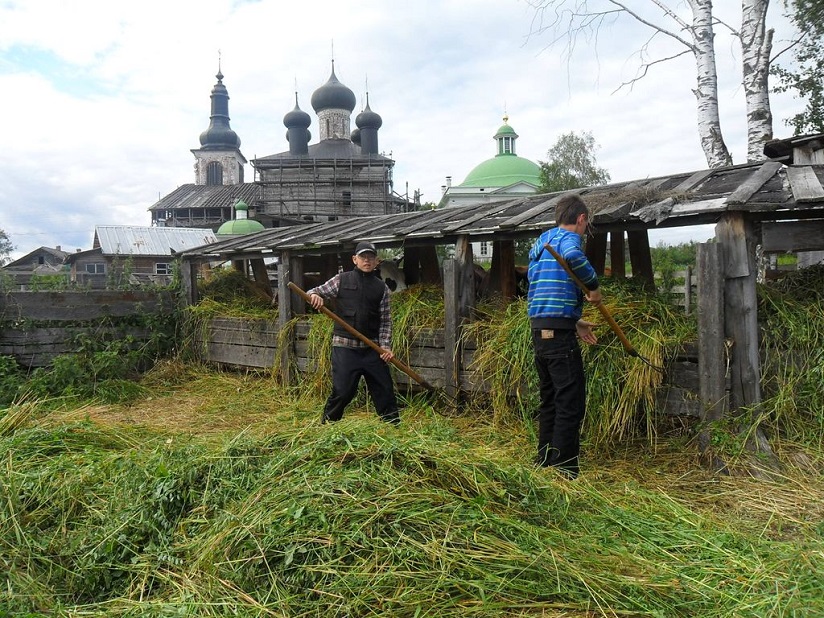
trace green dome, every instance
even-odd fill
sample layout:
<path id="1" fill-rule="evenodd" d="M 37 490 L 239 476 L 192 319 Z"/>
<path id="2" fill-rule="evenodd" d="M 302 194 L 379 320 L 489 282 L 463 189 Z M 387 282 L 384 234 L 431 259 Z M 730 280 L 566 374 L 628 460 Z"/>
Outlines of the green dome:
<path id="1" fill-rule="evenodd" d="M 540 168 L 536 163 L 513 154 L 501 154 L 485 161 L 476 166 L 459 186 L 464 187 L 493 187 L 497 188 L 506 187 L 522 181 L 536 186 L 540 186 Z"/>
<path id="2" fill-rule="evenodd" d="M 517 137 L 515 130 L 509 125 L 505 123 L 505 124 L 500 127 L 493 138 L 497 138 L 501 136 L 506 135 L 513 135 Z"/>
<path id="3" fill-rule="evenodd" d="M 234 206 L 236 218 L 225 222 L 217 230 L 216 235 L 236 235 L 247 234 L 260 231 L 266 228 L 260 222 L 253 220 L 247 218 L 248 205 L 240 198 Z"/>
<path id="4" fill-rule="evenodd" d="M 236 220 L 227 221 L 222 224 L 217 231 L 215 235 L 234 235 L 247 234 L 263 230 L 266 228 L 260 222 L 250 219 L 234 219 Z"/>

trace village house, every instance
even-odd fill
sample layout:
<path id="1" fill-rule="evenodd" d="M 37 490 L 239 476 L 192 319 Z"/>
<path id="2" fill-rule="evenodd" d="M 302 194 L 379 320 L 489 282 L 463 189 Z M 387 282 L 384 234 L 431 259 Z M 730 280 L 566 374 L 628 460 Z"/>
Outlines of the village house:
<path id="1" fill-rule="evenodd" d="M 98 289 L 120 285 L 154 284 L 161 285 L 169 284 L 174 271 L 175 254 L 215 242 L 215 233 L 207 229 L 167 228 L 132 226 L 96 226 L 92 249 L 69 254 L 64 261 L 69 266 L 69 278 L 73 284 Z"/>

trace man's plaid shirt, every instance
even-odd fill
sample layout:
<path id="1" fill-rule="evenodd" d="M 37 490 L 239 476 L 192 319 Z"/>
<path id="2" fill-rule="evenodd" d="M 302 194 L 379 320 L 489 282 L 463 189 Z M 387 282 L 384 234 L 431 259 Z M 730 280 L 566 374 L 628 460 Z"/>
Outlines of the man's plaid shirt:
<path id="1" fill-rule="evenodd" d="M 377 344 L 387 350 L 391 350 L 392 327 L 389 296 L 389 291 L 386 286 L 379 306 L 380 320 L 379 334 Z M 340 274 L 337 274 L 325 283 L 307 291 L 308 295 L 317 294 L 326 300 L 336 298 L 340 287 Z M 333 334 L 332 341 L 333 346 L 353 348 L 364 348 L 369 346 L 357 339 Z"/>

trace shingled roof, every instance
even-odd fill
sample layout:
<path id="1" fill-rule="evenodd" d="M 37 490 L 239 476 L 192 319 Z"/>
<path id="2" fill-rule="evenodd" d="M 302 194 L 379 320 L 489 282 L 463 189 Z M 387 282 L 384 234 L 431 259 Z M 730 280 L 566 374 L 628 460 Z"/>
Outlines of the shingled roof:
<path id="1" fill-rule="evenodd" d="M 703 170 L 587 188 L 578 190 L 590 206 L 597 232 L 668 228 L 714 223 L 727 211 L 746 211 L 751 218 L 773 221 L 823 216 L 824 210 L 824 165 L 785 165 L 777 160 L 758 163 Z M 352 248 L 358 241 L 369 240 L 384 248 L 398 247 L 404 244 L 452 244 L 459 236 L 468 235 L 473 241 L 531 238 L 554 224 L 554 206 L 565 191 L 483 204 L 267 229 L 258 233 L 209 245 L 183 252 L 183 256 L 226 259 L 261 256 L 288 250 L 296 254 L 341 252 Z"/>

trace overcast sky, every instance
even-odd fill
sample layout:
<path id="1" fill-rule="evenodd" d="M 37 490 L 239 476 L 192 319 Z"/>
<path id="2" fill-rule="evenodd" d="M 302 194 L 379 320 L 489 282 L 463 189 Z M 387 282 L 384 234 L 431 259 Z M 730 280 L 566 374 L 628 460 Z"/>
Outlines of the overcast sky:
<path id="1" fill-rule="evenodd" d="M 194 149 L 209 123 L 210 93 L 220 61 L 230 99 L 231 126 L 242 140 L 241 151 L 248 160 L 288 150 L 282 117 L 293 108 L 296 89 L 301 108 L 312 116 L 312 143 L 318 139 L 317 119 L 310 105 L 311 93 L 328 80 L 333 53 L 337 77 L 357 94 L 358 103 L 351 126 L 369 91 L 370 107 L 383 117 L 378 146 L 395 160 L 395 189 L 400 193 L 420 189 L 423 201 L 438 201 L 447 175 L 460 184 L 474 166 L 495 154 L 494 135 L 505 111 L 518 134 L 517 153 L 538 163 L 562 133 L 591 131 L 598 145 L 597 162 L 618 182 L 706 168 L 695 125 L 694 61 L 690 55 L 657 67 L 632 89 L 614 90 L 638 70 L 637 50 L 648 40 L 650 32 L 626 20 L 604 25 L 597 40 L 581 40 L 570 58 L 562 46 L 550 47 L 551 33 L 536 34 L 535 12 L 525 0 L 386 0 L 286 2 L 274 0 L 144 0 L 138 3 L 109 0 L 0 0 L 0 96 L 3 128 L 0 155 L 0 226 L 16 246 L 15 258 L 43 245 L 70 251 L 91 248 L 95 225 L 150 225 L 149 206 L 179 185 L 194 182 Z M 716 38 L 723 134 L 737 164 L 746 161 L 746 131 L 738 45 L 721 28 Z M 803 103 L 775 95 L 773 103 L 775 137 L 791 137 L 783 120 L 800 110 Z M 791 34 L 775 0 L 768 21 L 777 28 L 776 47 Z M 740 24 L 740 3 L 726 0 L 715 10 L 732 25 Z M 686 240 L 691 233 L 669 233 L 664 237 L 671 242 Z M 640 8 L 652 9 L 650 0 L 628 0 Z M 668 45 L 661 36 L 652 45 Z"/>

